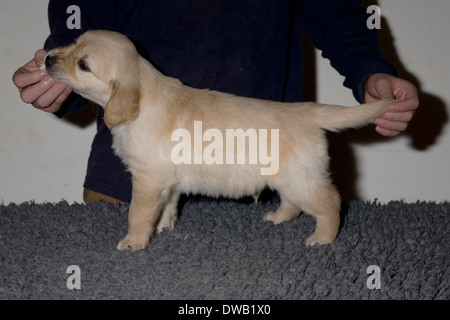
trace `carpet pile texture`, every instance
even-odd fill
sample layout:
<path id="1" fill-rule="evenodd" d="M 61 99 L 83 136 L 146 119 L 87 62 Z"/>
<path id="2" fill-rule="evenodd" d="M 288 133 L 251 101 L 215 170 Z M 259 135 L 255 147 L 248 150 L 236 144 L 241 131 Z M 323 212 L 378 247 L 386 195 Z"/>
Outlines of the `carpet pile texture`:
<path id="1" fill-rule="evenodd" d="M 303 241 L 314 232 L 315 220 L 304 213 L 297 219 L 275 226 L 271 223 L 261 221 L 265 212 L 274 210 L 279 204 L 278 197 L 262 202 L 219 200 L 204 198 L 186 198 L 180 210 L 179 221 L 172 232 L 166 231 L 152 238 L 150 245 L 146 250 L 134 253 L 117 251 L 116 244 L 126 235 L 128 206 L 115 206 L 108 204 L 70 204 L 66 202 L 38 204 L 31 202 L 19 204 L 0 205 L 0 299 L 263 299 L 450 299 L 450 235 L 450 203 L 417 202 L 411 203 L 396 201 L 387 203 L 354 201 L 343 205 L 341 228 L 337 240 L 331 245 L 306 248 Z M 76 283 L 81 289 L 72 288 Z"/>

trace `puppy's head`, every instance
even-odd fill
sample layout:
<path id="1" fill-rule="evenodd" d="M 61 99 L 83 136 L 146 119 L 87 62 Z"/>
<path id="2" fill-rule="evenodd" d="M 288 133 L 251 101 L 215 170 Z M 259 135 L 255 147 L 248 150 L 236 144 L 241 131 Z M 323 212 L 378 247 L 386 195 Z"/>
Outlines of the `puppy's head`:
<path id="1" fill-rule="evenodd" d="M 110 31 L 97 30 L 86 32 L 76 40 L 74 44 L 54 49 L 47 53 L 45 64 L 47 73 L 56 80 L 67 84 L 82 96 L 100 105 L 105 108 L 105 123 L 109 128 L 135 120 L 139 114 L 140 87 L 138 62 L 139 56 L 133 43 L 124 35 Z"/>

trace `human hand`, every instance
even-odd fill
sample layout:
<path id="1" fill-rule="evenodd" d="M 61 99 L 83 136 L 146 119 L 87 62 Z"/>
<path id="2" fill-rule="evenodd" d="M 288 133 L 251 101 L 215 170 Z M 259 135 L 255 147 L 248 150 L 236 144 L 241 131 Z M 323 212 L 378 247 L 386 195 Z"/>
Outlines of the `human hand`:
<path id="1" fill-rule="evenodd" d="M 395 99 L 400 101 L 393 103 L 390 107 L 390 111 L 379 117 L 374 120 L 376 126 L 375 130 L 382 135 L 387 136 L 396 136 L 406 129 L 414 114 L 419 105 L 418 93 L 416 87 L 411 83 L 407 81 L 387 74 L 379 73 L 375 73 L 368 78 L 365 85 L 364 99 L 366 103 L 384 99 Z"/>
<path id="2" fill-rule="evenodd" d="M 40 69 L 40 66 L 44 63 L 44 59 L 47 52 L 46 50 L 41 49 L 36 52 L 34 58 L 14 72 L 12 80 L 19 90 L 21 99 L 26 103 L 31 103 L 36 108 L 52 113 L 58 111 L 64 102 L 72 91 L 72 88 L 62 83 L 58 82 L 46 73 L 45 69 Z"/>

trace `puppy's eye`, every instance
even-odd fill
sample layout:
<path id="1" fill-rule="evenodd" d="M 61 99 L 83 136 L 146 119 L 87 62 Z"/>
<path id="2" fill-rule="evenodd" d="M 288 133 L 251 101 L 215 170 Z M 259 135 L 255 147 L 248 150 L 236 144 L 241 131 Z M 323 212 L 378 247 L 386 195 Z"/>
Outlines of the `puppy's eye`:
<path id="1" fill-rule="evenodd" d="M 87 72 L 91 71 L 90 70 L 86 62 L 84 61 L 86 60 L 81 59 L 78 61 L 78 65 L 81 70 Z"/>

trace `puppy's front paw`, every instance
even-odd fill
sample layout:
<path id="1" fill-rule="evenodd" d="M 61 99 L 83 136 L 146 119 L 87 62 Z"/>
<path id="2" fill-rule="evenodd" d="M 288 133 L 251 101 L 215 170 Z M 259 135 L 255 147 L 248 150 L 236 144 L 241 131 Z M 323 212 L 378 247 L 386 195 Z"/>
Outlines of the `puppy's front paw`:
<path id="1" fill-rule="evenodd" d="M 141 239 L 128 235 L 124 238 L 124 239 L 120 241 L 117 247 L 117 249 L 124 251 L 128 251 L 133 252 L 145 249 L 148 246 L 149 240 Z"/>
<path id="2" fill-rule="evenodd" d="M 326 236 L 322 235 L 319 235 L 315 233 L 306 240 L 305 245 L 307 247 L 309 247 L 317 245 L 331 244 L 334 241 L 335 237 Z"/>

